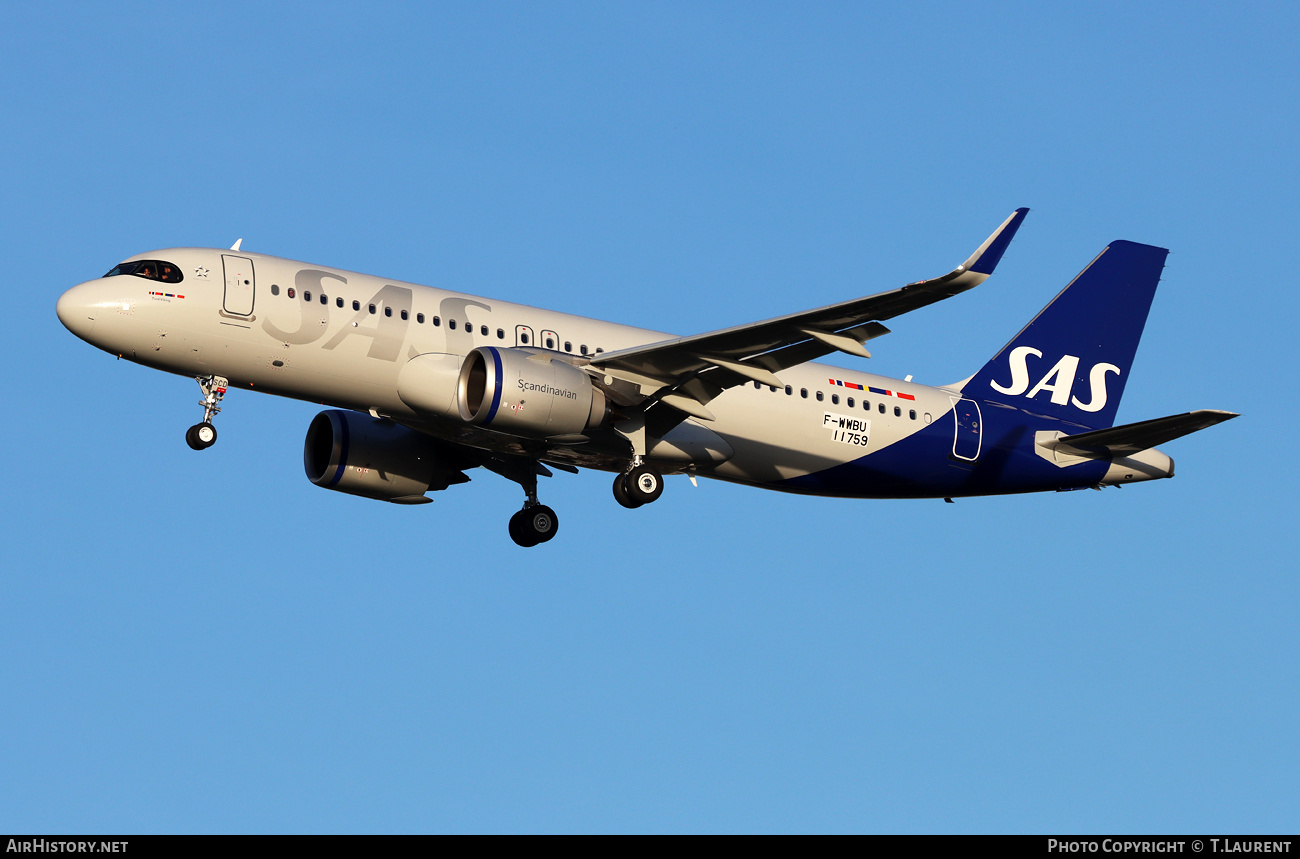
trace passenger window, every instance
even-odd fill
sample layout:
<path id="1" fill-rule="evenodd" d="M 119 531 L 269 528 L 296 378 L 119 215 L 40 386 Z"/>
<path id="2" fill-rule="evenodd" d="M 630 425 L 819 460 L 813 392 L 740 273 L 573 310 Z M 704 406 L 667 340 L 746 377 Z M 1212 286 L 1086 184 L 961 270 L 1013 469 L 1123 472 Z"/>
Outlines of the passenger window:
<path id="1" fill-rule="evenodd" d="M 505 333 L 503 329 L 498 328 L 496 332 L 497 338 L 502 341 L 505 337 Z"/>
<path id="2" fill-rule="evenodd" d="M 894 409 L 894 415 L 897 417 L 901 417 L 901 407 L 895 406 Z"/>
<path id="3" fill-rule="evenodd" d="M 280 292 L 280 287 L 276 284 L 272 284 L 270 288 L 272 295 L 278 296 Z"/>
<path id="4" fill-rule="evenodd" d="M 289 287 L 287 291 L 287 296 L 291 299 L 295 298 L 296 294 L 294 287 Z"/>
<path id="5" fill-rule="evenodd" d="M 816 391 L 816 400 L 820 402 L 824 400 L 824 393 L 821 391 Z"/>
<path id="6" fill-rule="evenodd" d="M 552 338 L 548 336 L 545 341 L 545 345 L 547 349 L 555 349 L 555 342 Z"/>
<path id="7" fill-rule="evenodd" d="M 595 351 L 597 353 L 601 353 L 604 351 L 602 347 L 597 347 Z"/>
<path id="8" fill-rule="evenodd" d="M 584 344 L 580 346 L 580 353 L 584 356 L 588 355 L 588 346 Z"/>
<path id="9" fill-rule="evenodd" d="M 831 400 L 833 404 L 839 405 L 839 398 L 838 394 L 832 394 Z"/>
<path id="10" fill-rule="evenodd" d="M 368 306 L 368 310 L 371 315 L 374 315 L 376 312 L 376 305 L 371 302 Z"/>
<path id="11" fill-rule="evenodd" d="M 564 350 L 567 352 L 572 352 L 572 345 L 570 341 L 565 341 L 564 346 Z"/>
<path id="12" fill-rule="evenodd" d="M 801 388 L 800 393 L 801 397 L 806 399 L 808 396 L 808 392 L 806 388 Z"/>
<path id="13" fill-rule="evenodd" d="M 757 381 L 752 381 L 753 387 L 757 390 L 762 388 L 761 383 Z"/>
<path id="14" fill-rule="evenodd" d="M 310 291 L 304 291 L 303 297 L 306 302 L 311 302 L 311 295 L 312 295 Z"/>
<path id="15" fill-rule="evenodd" d="M 341 309 L 344 307 L 344 299 L 341 297 L 336 297 L 336 306 Z"/>
<path id="16" fill-rule="evenodd" d="M 434 327 L 440 327 L 441 323 L 440 317 L 436 315 L 432 317 L 432 323 Z"/>
<path id="17" fill-rule="evenodd" d="M 917 414 L 915 410 L 909 410 L 909 417 L 912 421 L 917 419 Z"/>
<path id="18" fill-rule="evenodd" d="M 784 389 L 786 395 L 792 395 L 793 391 L 792 386 L 786 385 Z"/>
<path id="19" fill-rule="evenodd" d="M 773 392 L 777 392 L 778 390 L 779 389 L 774 386 L 770 386 L 770 391 Z"/>
<path id="20" fill-rule="evenodd" d="M 456 330 L 457 326 L 455 319 L 449 319 L 447 323 L 450 330 Z"/>
<path id="21" fill-rule="evenodd" d="M 480 326 L 480 334 L 485 337 L 489 335 L 489 328 L 485 325 Z"/>
<path id="22" fill-rule="evenodd" d="M 352 300 L 352 308 L 355 312 L 360 310 L 360 304 L 358 300 Z"/>
<path id="23" fill-rule="evenodd" d="M 849 408 L 853 408 L 855 404 L 855 401 L 853 397 L 849 397 L 846 401 L 846 406 Z"/>
<path id="24" fill-rule="evenodd" d="M 323 306 L 328 304 L 328 298 L 326 294 L 320 294 L 320 302 Z"/>
<path id="25" fill-rule="evenodd" d="M 387 317 L 392 317 L 392 306 L 386 306 L 383 314 Z"/>
<path id="26" fill-rule="evenodd" d="M 425 317 L 423 313 L 417 313 L 416 319 L 418 324 L 423 324 L 425 320 Z"/>
<path id="27" fill-rule="evenodd" d="M 529 341 L 529 335 L 526 333 L 521 333 L 519 336 L 522 345 L 528 345 Z"/>
<path id="28" fill-rule="evenodd" d="M 886 406 L 882 401 L 878 406 L 878 410 L 880 414 L 886 414 Z"/>

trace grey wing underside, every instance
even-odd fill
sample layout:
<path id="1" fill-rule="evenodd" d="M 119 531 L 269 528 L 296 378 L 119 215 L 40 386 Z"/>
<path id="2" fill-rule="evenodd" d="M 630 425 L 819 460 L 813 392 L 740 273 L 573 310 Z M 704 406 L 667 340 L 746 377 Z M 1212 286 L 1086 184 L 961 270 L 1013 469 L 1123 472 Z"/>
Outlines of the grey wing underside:
<path id="1" fill-rule="evenodd" d="M 648 429 L 656 436 L 690 415 L 711 421 L 707 403 L 728 388 L 751 382 L 774 386 L 781 384 L 776 374 L 787 368 L 812 361 L 836 351 L 871 357 L 862 344 L 889 331 L 881 322 L 969 290 L 987 280 L 1029 210 L 1021 207 L 1011 214 L 966 261 L 947 274 L 887 292 L 731 328 L 601 354 L 589 366 L 626 383 L 607 391 L 615 400 L 646 411 Z"/>

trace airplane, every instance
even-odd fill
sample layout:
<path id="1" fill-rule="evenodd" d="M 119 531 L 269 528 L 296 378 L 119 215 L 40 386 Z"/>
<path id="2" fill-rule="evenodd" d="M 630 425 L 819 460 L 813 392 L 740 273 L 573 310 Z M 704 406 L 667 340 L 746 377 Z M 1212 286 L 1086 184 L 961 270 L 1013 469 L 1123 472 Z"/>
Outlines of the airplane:
<path id="1" fill-rule="evenodd" d="M 616 502 L 632 510 L 659 499 L 666 474 L 685 474 L 800 494 L 857 498 L 944 498 L 1118 486 L 1174 476 L 1174 461 L 1155 446 L 1238 416 L 1227 411 L 1203 410 L 1116 426 L 1114 420 L 1168 250 L 1127 241 L 1113 241 L 977 373 L 956 384 L 931 386 L 814 362 L 837 352 L 870 359 L 864 344 L 889 332 L 883 322 L 974 288 L 990 277 L 1029 210 L 1015 210 L 963 263 L 945 275 L 867 297 L 686 337 L 240 250 L 242 238 L 229 249 L 173 248 L 131 256 L 101 277 L 70 288 L 57 301 L 57 316 L 73 334 L 102 350 L 148 367 L 197 379 L 204 419 L 185 433 L 190 448 L 203 451 L 216 441 L 215 417 L 229 388 L 245 389 L 331 405 L 310 421 L 304 444 L 304 469 L 311 482 L 326 489 L 401 504 L 429 503 L 428 493 L 469 481 L 466 471 L 479 466 L 520 484 L 526 503 L 509 519 L 509 535 L 519 546 L 536 546 L 556 536 L 559 517 L 538 500 L 538 477 L 587 468 L 613 473 Z"/>

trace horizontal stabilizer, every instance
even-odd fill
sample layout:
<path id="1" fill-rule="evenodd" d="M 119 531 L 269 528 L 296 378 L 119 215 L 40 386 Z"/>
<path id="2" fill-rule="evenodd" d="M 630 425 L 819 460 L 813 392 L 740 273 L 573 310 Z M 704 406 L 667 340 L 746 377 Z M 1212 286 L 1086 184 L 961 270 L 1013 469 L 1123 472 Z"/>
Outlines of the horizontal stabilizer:
<path id="1" fill-rule="evenodd" d="M 1047 440 L 1039 442 L 1040 446 L 1050 449 L 1066 447 L 1081 451 L 1104 452 L 1111 456 L 1123 456 L 1150 449 L 1171 440 L 1215 425 L 1239 416 L 1235 413 L 1216 410 L 1198 410 L 1192 412 L 1159 418 Z"/>

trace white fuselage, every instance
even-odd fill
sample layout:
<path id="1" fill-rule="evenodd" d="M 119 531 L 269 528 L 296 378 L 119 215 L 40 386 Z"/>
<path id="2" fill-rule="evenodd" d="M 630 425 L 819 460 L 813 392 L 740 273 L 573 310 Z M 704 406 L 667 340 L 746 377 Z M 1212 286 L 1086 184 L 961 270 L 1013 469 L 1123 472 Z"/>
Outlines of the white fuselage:
<path id="1" fill-rule="evenodd" d="M 247 252 L 178 247 L 130 258 L 169 260 L 184 274 L 180 283 L 163 283 L 129 275 L 101 278 L 73 288 L 60 300 L 59 315 L 73 332 L 105 350 L 158 369 L 185 375 L 215 374 L 226 377 L 232 386 L 417 422 L 421 418 L 398 396 L 397 377 L 403 363 L 426 352 L 465 355 L 478 346 L 542 348 L 573 359 L 669 339 L 672 335 L 548 310 Z M 753 383 L 727 390 L 708 404 L 716 421 L 690 420 L 723 438 L 733 453 L 706 473 L 726 480 L 770 485 L 837 466 L 885 448 L 948 415 L 960 393 L 811 362 L 781 372 L 782 389 Z M 456 440 L 493 447 L 494 433 L 468 434 L 448 426 Z M 576 450 L 570 459 L 584 466 L 611 467 L 586 460 Z"/>

